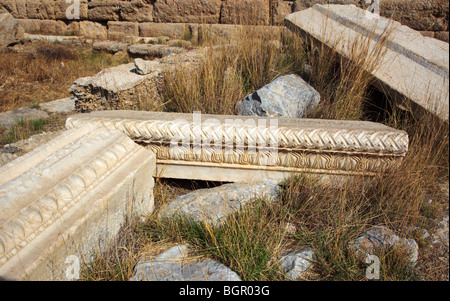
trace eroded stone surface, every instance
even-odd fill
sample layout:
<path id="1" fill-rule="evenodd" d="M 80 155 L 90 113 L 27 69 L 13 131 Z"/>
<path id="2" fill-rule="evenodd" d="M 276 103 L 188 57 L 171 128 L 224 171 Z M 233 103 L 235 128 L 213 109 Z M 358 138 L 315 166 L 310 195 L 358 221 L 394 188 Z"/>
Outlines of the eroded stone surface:
<path id="1" fill-rule="evenodd" d="M 318 40 L 335 49 L 341 55 L 348 58 L 352 58 L 352 49 L 358 49 L 364 46 L 373 54 L 379 48 L 383 54 L 377 59 L 376 68 L 368 71 L 377 79 L 376 84 L 390 95 L 400 100 L 405 97 L 417 105 L 435 114 L 444 120 L 448 120 L 449 86 L 449 44 L 432 38 L 424 37 L 420 33 L 398 23 L 381 17 L 377 19 L 374 15 L 353 5 L 316 5 L 309 9 L 291 14 L 286 17 L 288 27 L 295 31 L 299 31 Z M 380 44 L 384 37 L 388 38 L 386 43 Z"/>
<path id="2" fill-rule="evenodd" d="M 120 131 L 87 125 L 83 127 L 67 131 L 54 139 L 0 168 L 0 278 L 12 280 L 65 280 L 66 260 L 68 255 L 84 256 L 88 261 L 94 250 L 102 250 L 110 243 L 125 221 L 133 216 L 149 214 L 153 209 L 153 181 L 152 174 L 155 167 L 155 158 L 152 153 L 137 145 Z"/>
<path id="3" fill-rule="evenodd" d="M 103 109 L 115 110 L 120 109 L 128 109 L 133 110 L 146 108 L 140 106 L 150 106 L 148 109 L 156 108 L 160 103 L 160 97 L 157 90 L 159 78 L 159 72 L 146 75 L 142 75 L 135 72 L 135 63 L 131 63 L 105 69 L 93 77 L 88 77 L 77 79 L 69 90 L 71 94 L 75 99 L 75 107 L 77 112 L 88 112 Z M 144 101 L 150 100 L 149 104 Z"/>
<path id="4" fill-rule="evenodd" d="M 188 249 L 187 245 L 177 245 L 170 248 L 158 256 L 152 259 L 143 259 L 138 262 L 134 270 L 134 275 L 129 281 L 241 281 L 240 277 L 230 269 L 222 264 L 213 260 L 208 259 L 203 261 L 185 262 L 188 253 Z"/>
<path id="5" fill-rule="evenodd" d="M 417 243 L 413 239 L 401 238 L 394 233 L 394 232 L 383 226 L 376 226 L 371 228 L 356 239 L 350 242 L 349 245 L 350 249 L 362 260 L 366 259 L 367 255 L 374 255 L 377 250 L 384 248 L 402 248 L 407 251 L 410 257 L 409 259 L 411 263 L 416 263 L 419 255 L 419 248 Z"/>
<path id="6" fill-rule="evenodd" d="M 305 249 L 292 251 L 282 256 L 280 260 L 281 266 L 287 277 L 292 280 L 295 280 L 303 276 L 303 275 L 310 267 L 313 263 L 315 254 L 313 250 L 309 248 Z"/>

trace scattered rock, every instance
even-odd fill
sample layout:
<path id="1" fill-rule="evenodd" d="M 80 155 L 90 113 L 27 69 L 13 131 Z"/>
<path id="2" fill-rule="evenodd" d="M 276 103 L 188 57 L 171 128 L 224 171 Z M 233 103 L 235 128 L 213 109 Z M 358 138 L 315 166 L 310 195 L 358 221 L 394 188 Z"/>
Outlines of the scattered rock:
<path id="1" fill-rule="evenodd" d="M 153 259 L 143 259 L 138 262 L 134 270 L 134 274 L 130 281 L 239 281 L 241 280 L 237 274 L 222 264 L 212 260 L 197 261 L 186 263 L 188 251 L 187 245 L 176 245 Z"/>
<path id="2" fill-rule="evenodd" d="M 286 276 L 291 280 L 295 280 L 301 277 L 309 268 L 313 264 L 315 254 L 313 250 L 308 248 L 309 249 L 296 250 L 282 256 L 280 260 L 282 269 L 286 272 Z"/>
<path id="3" fill-rule="evenodd" d="M 415 227 L 414 232 L 419 238 L 420 236 L 420 239 L 424 240 L 429 238 L 430 236 L 427 230 L 419 227 Z"/>
<path id="4" fill-rule="evenodd" d="M 113 54 L 117 53 L 117 52 L 126 50 L 126 49 L 128 45 L 125 43 L 116 42 L 112 41 L 101 41 L 93 43 L 93 50 L 107 52 Z"/>
<path id="5" fill-rule="evenodd" d="M 157 75 L 150 74 L 148 75 L 141 75 L 134 72 L 136 68 L 134 63 L 129 63 L 110 68 L 104 69 L 96 75 L 92 77 L 86 77 L 77 79 L 68 91 L 75 99 L 75 107 L 77 112 L 87 112 L 99 110 L 112 110 L 125 109 L 129 110 L 146 109 L 139 106 L 148 106 L 148 110 L 153 109 L 159 105 L 160 100 L 160 96 L 157 89 L 159 79 Z M 150 103 L 143 103 L 146 99 Z"/>
<path id="6" fill-rule="evenodd" d="M 320 96 L 318 92 L 303 80 L 299 75 L 292 74 L 290 75 L 282 76 L 238 102 L 237 109 L 239 115 L 250 116 L 263 116 L 276 117 L 299 118 L 304 117 L 308 109 L 316 105 L 320 102 Z"/>
<path id="7" fill-rule="evenodd" d="M 182 216 L 196 220 L 214 224 L 219 224 L 223 222 L 227 216 L 238 210 L 242 207 L 259 199 L 266 198 L 270 201 L 274 201 L 279 197 L 281 188 L 277 185 L 269 182 L 262 182 L 258 183 L 232 183 L 209 189 L 202 189 L 177 197 L 168 203 L 159 213 L 159 218 L 164 218 L 176 215 Z"/>
<path id="8" fill-rule="evenodd" d="M 128 52 L 130 56 L 144 58 L 162 57 L 167 56 L 174 54 L 178 54 L 186 51 L 184 48 L 174 47 L 163 45 L 138 44 L 128 46 Z"/>
<path id="9" fill-rule="evenodd" d="M 0 16 L 0 48 L 8 46 L 15 43 L 19 42 L 20 38 L 22 38 L 24 31 L 22 27 L 20 26 L 18 21 L 9 13 L 2 13 Z"/>
<path id="10" fill-rule="evenodd" d="M 148 74 L 155 71 L 160 70 L 159 62 L 155 61 L 149 61 L 138 58 L 134 60 L 134 62 L 136 69 L 137 74 L 144 75 Z"/>
<path id="11" fill-rule="evenodd" d="M 419 254 L 419 249 L 418 245 L 414 239 L 401 238 L 392 231 L 383 226 L 375 226 L 370 229 L 364 233 L 359 237 L 348 244 L 350 248 L 361 260 L 365 260 L 368 255 L 373 255 L 376 249 L 385 248 L 394 248 L 401 247 L 406 249 L 410 257 L 409 259 L 411 263 L 415 264 L 417 262 Z"/>

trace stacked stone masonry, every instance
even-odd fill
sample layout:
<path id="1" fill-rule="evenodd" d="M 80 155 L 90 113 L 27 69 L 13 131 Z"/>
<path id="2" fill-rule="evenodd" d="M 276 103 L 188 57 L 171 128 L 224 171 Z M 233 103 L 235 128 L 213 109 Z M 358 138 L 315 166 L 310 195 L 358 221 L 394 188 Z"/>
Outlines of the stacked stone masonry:
<path id="1" fill-rule="evenodd" d="M 144 29 L 150 24 L 231 24 L 282 25 L 285 17 L 290 13 L 306 9 L 315 4 L 354 4 L 362 8 L 366 8 L 371 5 L 362 0 L 209 0 L 77 0 L 79 4 L 78 17 L 74 18 L 66 13 L 68 9 L 72 12 L 71 6 L 75 0 L 68 3 L 64 0 L 0 0 L 0 12 L 10 12 L 20 23 L 27 33 L 36 33 L 65 35 L 83 35 L 89 38 L 102 39 L 120 39 L 125 35 L 136 35 L 145 36 L 149 33 Z M 445 0 L 380 0 L 380 12 L 382 16 L 391 18 L 413 29 L 420 31 L 425 35 L 448 41 L 448 22 L 449 2 Z M 116 22 L 126 22 L 122 26 Z M 120 30 L 126 27 L 126 33 Z"/>

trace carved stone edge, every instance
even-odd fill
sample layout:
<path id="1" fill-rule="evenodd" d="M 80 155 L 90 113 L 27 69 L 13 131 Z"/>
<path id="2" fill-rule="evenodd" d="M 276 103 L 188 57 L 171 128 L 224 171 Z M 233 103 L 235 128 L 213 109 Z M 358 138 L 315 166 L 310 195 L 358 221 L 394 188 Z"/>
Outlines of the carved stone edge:
<path id="1" fill-rule="evenodd" d="M 122 139 L 96 156 L 89 162 L 85 164 L 46 194 L 24 208 L 23 208 L 0 227 L 0 267 L 4 264 L 58 219 L 66 212 L 85 196 L 88 192 L 92 190 L 126 161 L 139 147 L 125 135 Z"/>
<path id="2" fill-rule="evenodd" d="M 301 129 L 295 129 L 284 127 L 279 128 L 273 133 L 267 128 L 262 130 L 257 127 L 249 129 L 232 127 L 227 129 L 222 125 L 215 134 L 213 127 L 199 129 L 188 123 L 151 120 L 147 121 L 143 120 L 137 121 L 120 119 L 93 117 L 88 119 L 73 117 L 69 117 L 66 122 L 66 128 L 78 127 L 88 123 L 92 123 L 106 127 L 120 130 L 134 140 L 144 142 L 148 144 L 169 143 L 173 138 L 188 139 L 195 137 L 200 140 L 224 139 L 231 142 L 241 141 L 258 136 L 267 141 L 278 141 L 277 147 L 287 147 L 293 149 L 314 149 L 340 151 L 354 151 L 393 154 L 404 156 L 408 149 L 408 136 L 406 132 L 397 130 L 369 130 L 365 131 L 356 129 L 346 130 L 339 129 L 333 130 L 313 129 L 309 128 Z"/>

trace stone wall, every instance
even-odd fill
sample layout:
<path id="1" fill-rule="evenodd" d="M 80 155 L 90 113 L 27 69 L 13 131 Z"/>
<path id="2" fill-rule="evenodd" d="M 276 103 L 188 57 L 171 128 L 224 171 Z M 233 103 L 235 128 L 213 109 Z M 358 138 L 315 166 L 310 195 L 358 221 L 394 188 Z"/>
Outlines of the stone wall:
<path id="1" fill-rule="evenodd" d="M 109 38 L 110 27 L 117 28 L 117 23 L 110 22 L 130 22 L 126 25 L 133 34 L 144 35 L 139 30 L 140 24 L 157 23 L 191 23 L 234 24 L 282 25 L 285 16 L 295 11 L 305 9 L 317 3 L 348 4 L 354 4 L 361 7 L 368 7 L 364 0 L 216 0 L 80 0 L 79 19 L 75 20 L 69 20 L 66 15 L 66 10 L 72 3 L 67 4 L 65 0 L 0 0 L 0 13 L 8 11 L 18 20 L 27 33 L 36 33 L 70 35 L 83 35 L 91 38 L 102 39 Z M 422 32 L 426 35 L 448 40 L 448 16 L 449 4 L 448 0 L 381 0 L 381 15 L 391 17 L 405 25 Z M 111 38 L 118 38 L 113 32 Z"/>

